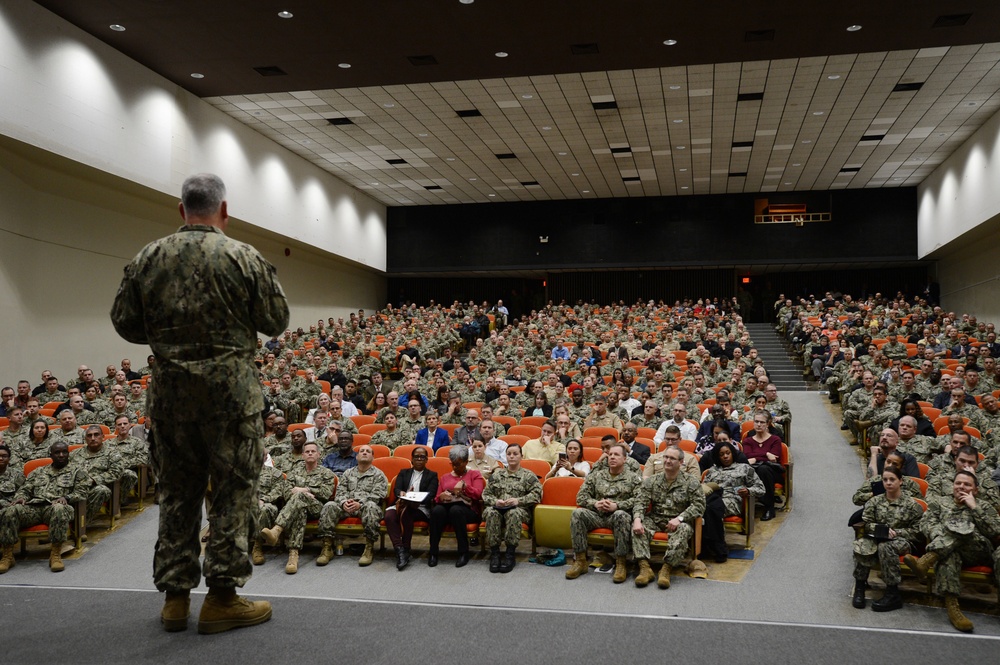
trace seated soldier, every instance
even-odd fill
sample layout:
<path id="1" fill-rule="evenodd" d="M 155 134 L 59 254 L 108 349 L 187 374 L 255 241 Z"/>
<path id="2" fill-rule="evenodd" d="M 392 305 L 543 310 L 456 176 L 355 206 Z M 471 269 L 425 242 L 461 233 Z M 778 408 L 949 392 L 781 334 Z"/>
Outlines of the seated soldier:
<path id="1" fill-rule="evenodd" d="M 934 566 L 935 593 L 943 598 L 950 622 L 957 629 L 963 632 L 971 632 L 974 624 L 962 614 L 958 601 L 961 569 L 966 566 L 992 565 L 996 575 L 1000 569 L 1000 549 L 994 550 L 991 540 L 1000 535 L 1000 520 L 995 509 L 977 500 L 979 489 L 976 474 L 961 469 L 953 478 L 953 494 L 950 500 L 930 503 L 920 523 L 920 529 L 928 540 L 926 552 L 919 560 L 911 555 L 905 556 L 905 562 L 921 582 L 925 581 L 929 566 Z"/>
<path id="2" fill-rule="evenodd" d="M 663 471 L 645 479 L 640 496 L 633 510 L 632 539 L 633 554 L 639 565 L 639 572 L 635 581 L 636 587 L 645 587 L 654 577 L 649 564 L 651 539 L 657 531 L 668 532 L 667 548 L 657 580 L 658 586 L 664 589 L 669 588 L 671 569 L 680 565 L 685 559 L 694 530 L 694 521 L 705 513 L 705 498 L 700 485 L 700 477 L 682 472 L 684 453 L 677 445 L 669 445 L 663 452 Z M 647 514 L 643 514 L 647 505 L 651 508 Z"/>
<path id="3" fill-rule="evenodd" d="M 291 474 L 292 470 L 295 465 L 304 463 L 304 459 L 303 454 L 304 446 L 307 442 L 307 437 L 304 430 L 299 429 L 290 433 L 291 445 L 290 449 L 286 453 L 272 457 L 272 462 L 276 468 L 286 474 Z"/>
<path id="4" fill-rule="evenodd" d="M 411 437 L 409 432 L 398 427 L 398 419 L 394 413 L 386 413 L 384 420 L 386 428 L 375 433 L 370 440 L 370 444 L 378 444 L 387 446 L 390 450 L 394 450 L 399 446 L 413 443 L 413 437 Z"/>
<path id="5" fill-rule="evenodd" d="M 369 566 L 373 560 L 373 549 L 380 532 L 379 528 L 383 513 L 381 505 L 387 494 L 388 481 L 384 473 L 373 465 L 374 454 L 370 445 L 360 445 L 356 455 L 357 465 L 346 470 L 340 477 L 335 496 L 323 506 L 320 516 L 319 532 L 323 540 L 322 552 L 315 562 L 319 566 L 326 566 L 334 555 L 335 526 L 345 517 L 360 517 L 363 527 L 366 544 L 364 552 L 359 561 L 359 566 Z M 341 436 L 350 436 L 348 432 Z"/>
<path id="6" fill-rule="evenodd" d="M 275 414 L 272 420 L 272 433 L 264 438 L 264 444 L 272 458 L 285 453 L 291 448 L 291 439 L 289 435 L 286 418 L 279 414 Z"/>
<path id="7" fill-rule="evenodd" d="M 125 469 L 124 463 L 118 452 L 111 446 L 105 445 L 103 431 L 99 425 L 90 425 L 85 432 L 86 446 L 75 450 L 70 454 L 70 464 L 82 468 L 90 479 L 92 484 L 87 491 L 87 501 L 86 524 L 91 524 L 96 518 L 104 504 L 111 500 L 115 481 L 120 479 Z M 109 516 L 113 519 L 119 515 L 111 515 L 111 505 L 109 502 Z"/>
<path id="8" fill-rule="evenodd" d="M 530 523 L 534 506 L 541 500 L 541 485 L 534 473 L 520 466 L 522 457 L 521 447 L 515 443 L 506 446 L 505 456 L 507 464 L 506 468 L 498 468 L 491 474 L 482 496 L 484 505 L 483 518 L 486 525 L 486 537 L 490 552 L 490 573 L 508 573 L 514 568 L 516 548 L 521 536 L 522 524 Z M 506 546 L 505 554 L 501 562 L 500 547 L 501 540 Z"/>
<path id="9" fill-rule="evenodd" d="M 949 502 L 953 495 L 952 480 L 956 471 L 963 470 L 977 475 L 978 502 L 1000 509 L 1000 491 L 992 478 L 989 470 L 985 465 L 981 465 L 978 454 L 971 445 L 961 445 L 963 433 L 955 433 L 953 443 L 948 454 L 943 457 L 953 460 L 955 466 L 941 465 L 930 472 L 926 478 L 927 483 L 926 500 L 928 504 L 935 502 Z"/>
<path id="10" fill-rule="evenodd" d="M 627 577 L 626 558 L 631 547 L 630 530 L 634 507 L 639 499 L 642 480 L 638 474 L 628 471 L 625 466 L 627 455 L 623 446 L 616 444 L 611 446 L 607 456 L 607 467 L 593 470 L 586 478 L 577 496 L 578 508 L 573 511 L 571 518 L 571 531 L 575 558 L 573 566 L 566 572 L 566 579 L 575 579 L 588 571 L 587 550 L 587 534 L 595 528 L 608 528 L 613 530 L 615 543 L 615 570 L 613 576 L 614 583 L 623 583 Z"/>
<path id="11" fill-rule="evenodd" d="M 303 464 L 296 464 L 288 475 L 288 481 L 291 486 L 289 499 L 276 518 L 274 527 L 262 529 L 260 532 L 266 544 L 276 546 L 284 533 L 289 555 L 285 570 L 287 574 L 297 574 L 299 553 L 303 543 L 306 524 L 309 519 L 318 519 L 325 502 L 334 494 L 337 479 L 333 472 L 319 464 L 319 448 L 315 442 L 307 442 L 303 447 Z"/>
<path id="12" fill-rule="evenodd" d="M 279 512 L 278 504 L 288 500 L 291 488 L 282 471 L 266 464 L 269 451 L 265 450 L 262 467 L 258 482 L 258 501 L 253 507 L 253 515 L 256 532 L 251 558 L 254 565 L 262 565 L 265 561 L 263 549 L 263 538 L 259 533 L 264 529 L 273 528 Z"/>
<path id="13" fill-rule="evenodd" d="M 132 425 L 127 415 L 120 415 L 114 421 L 115 437 L 106 443 L 120 455 L 123 463 L 123 472 L 120 479 L 121 485 L 121 495 L 123 504 L 128 503 L 130 492 L 137 486 L 139 466 L 149 464 L 149 450 L 147 442 L 131 435 Z"/>
<path id="14" fill-rule="evenodd" d="M 16 492 L 10 506 L 0 511 L 0 547 L 3 553 L 0 563 L 0 573 L 5 573 L 14 564 L 13 547 L 18 541 L 18 534 L 20 529 L 44 523 L 49 526 L 50 553 L 49 566 L 52 573 L 64 570 L 61 554 L 62 543 L 68 538 L 69 528 L 73 521 L 75 510 L 72 504 L 85 499 L 89 480 L 82 469 L 69 465 L 68 445 L 63 442 L 54 442 L 50 447 L 51 464 L 35 469 Z"/>
<path id="15" fill-rule="evenodd" d="M 647 478 L 663 471 L 663 452 L 651 454 L 644 464 L 643 477 Z M 684 457 L 681 467 L 684 472 L 700 478 L 701 472 L 698 456 L 684 451 Z M 668 425 L 664 431 L 663 438 L 667 448 L 679 445 L 682 438 L 680 429 L 673 425 Z"/>
<path id="16" fill-rule="evenodd" d="M 358 462 L 357 455 L 353 449 L 353 436 L 350 432 L 342 431 L 337 436 L 337 444 L 336 448 L 325 456 L 322 461 L 322 465 L 335 473 L 338 477 L 348 470 L 357 466 Z"/>
<path id="17" fill-rule="evenodd" d="M 13 500 L 14 496 L 24 481 L 24 475 L 20 468 L 15 467 L 10 464 L 12 457 L 10 448 L 5 444 L 0 444 L 0 510 L 7 508 Z"/>
<path id="18" fill-rule="evenodd" d="M 60 428 L 52 431 L 51 436 L 51 442 L 62 441 L 68 445 L 83 445 L 85 442 L 85 435 L 84 430 L 77 425 L 75 414 L 68 409 L 59 414 L 59 422 Z"/>

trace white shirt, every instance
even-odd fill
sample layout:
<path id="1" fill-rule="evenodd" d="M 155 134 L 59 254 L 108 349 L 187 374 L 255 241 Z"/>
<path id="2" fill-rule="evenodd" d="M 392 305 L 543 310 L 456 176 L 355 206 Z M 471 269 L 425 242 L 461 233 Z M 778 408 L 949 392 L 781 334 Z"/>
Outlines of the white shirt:
<path id="1" fill-rule="evenodd" d="M 653 440 L 658 446 L 664 440 L 667 427 L 674 425 L 680 430 L 681 438 L 685 440 L 695 440 L 697 433 L 697 428 L 685 419 L 681 423 L 677 423 L 672 420 L 667 420 L 659 426 Z"/>
<path id="2" fill-rule="evenodd" d="M 351 402 L 345 399 L 341 400 L 342 410 L 342 415 L 349 418 L 353 416 L 359 415 L 360 413 L 356 406 Z"/>
<path id="3" fill-rule="evenodd" d="M 631 415 L 632 411 L 637 407 L 642 406 L 642 402 L 641 402 L 633 397 L 629 397 L 629 399 L 623 402 L 619 402 L 619 407 L 625 409 L 627 413 Z"/>

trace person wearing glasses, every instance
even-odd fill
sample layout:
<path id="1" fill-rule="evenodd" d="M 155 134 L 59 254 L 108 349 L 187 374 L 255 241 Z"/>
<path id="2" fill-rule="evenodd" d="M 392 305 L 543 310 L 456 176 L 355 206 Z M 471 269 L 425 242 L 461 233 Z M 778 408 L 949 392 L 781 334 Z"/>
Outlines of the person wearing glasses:
<path id="1" fill-rule="evenodd" d="M 412 468 L 403 470 L 396 476 L 394 486 L 395 503 L 386 509 L 384 516 L 387 531 L 397 556 L 397 570 L 403 570 L 411 561 L 411 543 L 415 520 L 428 522 L 430 518 L 430 511 L 437 493 L 438 477 L 435 472 L 426 469 L 430 449 L 419 446 L 412 451 L 411 462 Z M 406 498 L 408 494 L 413 497 L 415 493 L 421 493 L 420 497 Z"/>

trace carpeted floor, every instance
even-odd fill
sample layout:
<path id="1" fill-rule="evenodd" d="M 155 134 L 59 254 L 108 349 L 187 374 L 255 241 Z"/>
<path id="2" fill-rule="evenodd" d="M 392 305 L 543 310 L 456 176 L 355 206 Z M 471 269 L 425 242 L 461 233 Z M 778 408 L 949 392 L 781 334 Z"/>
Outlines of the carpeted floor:
<path id="1" fill-rule="evenodd" d="M 614 586 L 609 575 L 589 574 L 573 582 L 563 579 L 565 568 L 522 563 L 509 575 L 489 575 L 486 562 L 479 557 L 464 569 L 455 570 L 446 541 L 440 567 L 429 569 L 423 557 L 401 574 L 388 555 L 363 570 L 352 555 L 338 558 L 322 569 L 314 565 L 319 547 L 306 548 L 298 575 L 284 575 L 282 553 L 269 554 L 267 564 L 257 569 L 245 593 L 276 599 L 275 619 L 269 627 L 211 639 L 227 644 L 289 644 L 302 624 L 339 635 L 334 625 L 359 625 L 376 618 L 379 626 L 402 624 L 421 631 L 440 630 L 457 616 L 463 635 L 484 634 L 478 654 L 492 653 L 491 643 L 506 634 L 495 629 L 516 614 L 517 642 L 543 648 L 550 659 L 573 643 L 552 627 L 566 625 L 581 646 L 590 642 L 589 624 L 601 618 L 578 612 L 638 618 L 615 620 L 624 630 L 643 625 L 645 631 L 687 631 L 714 631 L 724 637 L 750 634 L 738 625 L 747 622 L 818 626 L 812 645 L 791 635 L 813 635 L 798 629 L 750 639 L 754 654 L 787 653 L 787 661 L 836 655 L 839 663 L 849 656 L 841 649 L 868 642 L 869 630 L 903 630 L 943 632 L 949 639 L 936 636 L 891 638 L 892 648 L 926 643 L 926 654 L 959 638 L 975 649 L 976 637 L 954 635 L 943 609 L 913 604 L 889 614 L 851 608 L 851 533 L 845 521 L 854 509 L 849 499 L 863 478 L 857 454 L 847 445 L 818 393 L 784 394 L 795 414 L 791 448 L 795 466 L 794 509 L 778 521 L 770 537 L 755 541 L 755 561 L 732 561 L 721 567 L 747 566 L 737 583 L 726 582 L 722 569 L 703 581 L 675 574 L 671 590 L 636 589 L 631 582 Z M 131 593 L 151 590 L 151 557 L 158 509 L 152 507 L 98 541 L 79 559 L 69 561 L 65 572 L 51 575 L 43 560 L 22 561 L 0 579 L 0 600 L 5 627 L 13 634 L 40 635 L 34 608 L 79 607 L 79 611 L 54 613 L 67 633 L 49 638 L 48 645 L 68 645 L 87 638 L 100 648 L 113 649 L 120 654 L 103 662 L 122 661 L 128 648 L 134 662 L 146 642 L 184 654 L 194 636 L 188 634 L 172 642 L 157 629 L 156 618 L 162 597 L 154 593 Z M 1000 636 L 1000 620 L 994 615 L 970 614 L 978 635 Z M 52 600 L 51 592 L 24 586 L 128 590 L 90 595 L 82 591 Z M 651 623 L 637 617 L 675 617 L 694 620 L 734 620 L 736 624 Z M 106 640 L 93 621 L 113 623 L 129 640 Z M 363 601 L 424 603 L 392 611 Z M 518 610 L 474 614 L 450 604 Z M 671 643 L 648 639 L 635 640 L 643 649 Z M 814 648 L 826 639 L 844 641 L 836 649 Z M 865 631 L 847 633 L 823 626 L 856 627 Z M 380 662 L 383 650 L 376 650 L 364 662 Z M 522 561 L 527 558 L 528 546 L 522 543 Z M 96 602 L 100 607 L 91 618 L 90 607 Z"/>

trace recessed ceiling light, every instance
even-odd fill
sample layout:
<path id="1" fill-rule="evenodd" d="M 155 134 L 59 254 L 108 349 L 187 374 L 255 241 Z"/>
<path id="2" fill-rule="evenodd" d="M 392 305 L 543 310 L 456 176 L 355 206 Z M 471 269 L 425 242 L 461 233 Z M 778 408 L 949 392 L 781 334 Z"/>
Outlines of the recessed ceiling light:
<path id="1" fill-rule="evenodd" d="M 585 193 L 590 193 L 590 190 L 582 190 L 582 193 L 587 194 Z"/>
<path id="2" fill-rule="evenodd" d="M 378 186 L 379 183 L 377 182 L 371 182 L 371 185 L 374 186 Z"/>
<path id="3" fill-rule="evenodd" d="M 204 78 L 204 74 L 196 72 L 190 74 L 191 77 L 196 79 L 200 79 Z"/>
<path id="4" fill-rule="evenodd" d="M 349 63 L 340 63 L 339 62 L 338 67 L 343 69 L 347 69 L 351 68 L 351 64 Z"/>
<path id="5" fill-rule="evenodd" d="M 850 32 L 856 32 L 861 30 L 862 26 L 858 24 L 854 24 L 847 27 L 846 30 Z"/>
<path id="6" fill-rule="evenodd" d="M 474 3 L 474 0 L 459 0 L 461 4 L 469 5 Z"/>
<path id="7" fill-rule="evenodd" d="M 289 19 L 293 17 L 292 13 L 288 11 L 280 11 L 278 14 L 279 17 L 285 19 Z"/>
<path id="8" fill-rule="evenodd" d="M 811 114 L 815 116 L 820 116 L 824 115 L 824 112 L 822 111 L 816 111 Z"/>
<path id="9" fill-rule="evenodd" d="M 112 24 L 109 26 L 111 30 L 118 32 L 123 32 L 127 29 L 122 25 L 118 24 Z"/>
<path id="10" fill-rule="evenodd" d="M 677 40 L 673 39 L 668 39 L 663 41 L 663 44 L 668 46 L 672 46 L 678 44 Z"/>
<path id="11" fill-rule="evenodd" d="M 676 147 L 678 148 L 676 149 L 681 150 L 686 149 L 686 146 L 681 145 Z"/>
<path id="12" fill-rule="evenodd" d="M 520 98 L 528 100 L 529 99 L 533 99 L 533 95 L 529 94 L 525 94 L 520 96 L 522 97 Z"/>
<path id="13" fill-rule="evenodd" d="M 802 141 L 803 144 L 809 144 L 813 141 L 807 139 Z"/>
<path id="14" fill-rule="evenodd" d="M 383 107 L 388 108 L 394 108 L 395 106 L 395 104 L 391 103 L 385 103 L 384 102 Z"/>
<path id="15" fill-rule="evenodd" d="M 683 190 L 687 190 L 688 188 L 688 186 L 682 186 L 681 189 Z"/>
<path id="16" fill-rule="evenodd" d="M 508 53 L 503 51 L 499 51 L 495 53 L 495 56 L 499 58 L 503 58 L 508 57 Z"/>
<path id="17" fill-rule="evenodd" d="M 490 197 L 494 197 L 497 195 L 493 193 L 491 193 L 487 195 Z"/>
<path id="18" fill-rule="evenodd" d="M 455 161 L 455 158 L 453 157 L 450 157 L 446 158 L 446 161 Z"/>
<path id="19" fill-rule="evenodd" d="M 792 166 L 796 167 L 801 166 L 801 163 L 793 163 Z"/>
<path id="20" fill-rule="evenodd" d="M 782 184 L 786 185 L 790 185 L 793 183 L 789 182 L 785 182 Z"/>
<path id="21" fill-rule="evenodd" d="M 426 133 L 419 133 L 418 136 L 421 137 L 426 137 L 429 135 Z"/>
<path id="22" fill-rule="evenodd" d="M 469 181 L 477 181 L 477 178 L 469 178 Z"/>
<path id="23" fill-rule="evenodd" d="M 685 172 L 689 170 L 686 168 L 680 168 L 679 171 L 681 172 Z"/>
<path id="24" fill-rule="evenodd" d="M 676 124 L 678 124 L 683 123 L 683 119 L 674 119 L 672 122 Z"/>
<path id="25" fill-rule="evenodd" d="M 830 75 L 826 78 L 828 78 L 828 80 L 836 80 L 841 78 L 841 76 L 839 75 Z"/>
<path id="26" fill-rule="evenodd" d="M 551 126 L 544 126 L 540 129 L 547 131 L 552 129 Z"/>
<path id="27" fill-rule="evenodd" d="M 901 181 L 902 179 L 903 178 L 893 178 L 893 181 Z"/>
<path id="28" fill-rule="evenodd" d="M 678 85 L 670 85 L 669 88 L 671 90 L 677 90 L 681 89 L 682 86 Z"/>
<path id="29" fill-rule="evenodd" d="M 566 156 L 567 154 L 567 152 L 559 152 L 558 155 L 561 156 Z"/>
<path id="30" fill-rule="evenodd" d="M 572 173 L 571 176 L 575 176 L 573 177 L 579 176 L 579 173 Z"/>

